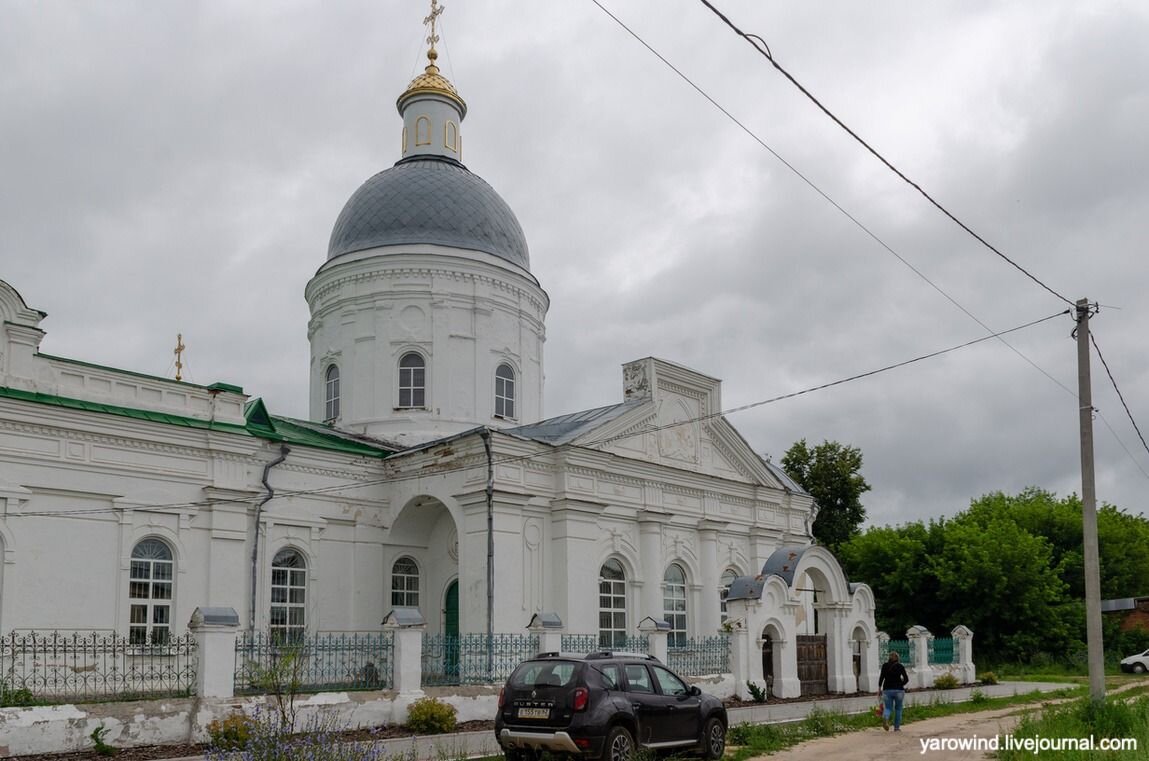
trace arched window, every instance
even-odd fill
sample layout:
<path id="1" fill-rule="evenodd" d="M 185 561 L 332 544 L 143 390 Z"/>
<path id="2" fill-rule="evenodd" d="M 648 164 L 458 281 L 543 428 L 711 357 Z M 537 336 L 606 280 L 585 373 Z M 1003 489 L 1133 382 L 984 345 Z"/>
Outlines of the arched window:
<path id="1" fill-rule="evenodd" d="M 416 146 L 427 145 L 431 145 L 431 121 L 428 116 L 422 115 L 416 119 Z"/>
<path id="2" fill-rule="evenodd" d="M 621 563 L 616 559 L 610 559 L 600 568 L 599 590 L 600 608 L 599 643 L 600 647 L 613 649 L 624 647 L 627 635 L 626 620 L 626 582 L 625 571 Z"/>
<path id="3" fill-rule="evenodd" d="M 341 401 L 340 380 L 340 372 L 337 365 L 332 364 L 328 368 L 325 377 L 325 421 L 333 421 L 339 418 L 340 414 Z"/>
<path id="4" fill-rule="evenodd" d="M 667 569 L 664 575 L 664 618 L 670 625 L 667 641 L 668 646 L 675 647 L 681 647 L 686 645 L 687 635 L 687 615 L 686 574 L 679 564 L 671 564 Z"/>
<path id="5" fill-rule="evenodd" d="M 419 568 L 413 559 L 408 557 L 402 557 L 395 562 L 392 569 L 391 584 L 391 605 L 395 607 L 419 607 Z"/>
<path id="6" fill-rule="evenodd" d="M 306 595 L 307 579 L 306 560 L 298 550 L 286 548 L 279 551 L 274 557 L 272 563 L 270 622 L 269 628 L 272 641 L 278 643 L 294 643 L 302 641 L 306 627 Z"/>
<path id="7" fill-rule="evenodd" d="M 131 555 L 129 582 L 130 613 L 129 618 L 129 641 L 133 644 L 162 644 L 168 642 L 171 632 L 171 610 L 173 598 L 174 572 L 173 554 L 167 543 L 155 538 L 141 540 L 133 549 Z"/>
<path id="8" fill-rule="evenodd" d="M 495 375 L 495 417 L 515 419 L 515 371 L 509 364 L 503 363 L 498 366 Z"/>
<path id="9" fill-rule="evenodd" d="M 458 147 L 457 139 L 458 137 L 458 126 L 452 121 L 448 120 L 444 125 L 444 147 L 453 152 L 458 152 Z"/>
<path id="10" fill-rule="evenodd" d="M 425 406 L 425 387 L 426 383 L 424 358 L 416 352 L 408 352 L 401 357 L 399 364 L 399 408 L 421 408 Z"/>
<path id="11" fill-rule="evenodd" d="M 727 568 L 723 573 L 720 579 L 720 597 L 721 621 L 725 623 L 728 617 L 726 604 L 726 600 L 732 584 L 738 574 L 733 568 Z"/>

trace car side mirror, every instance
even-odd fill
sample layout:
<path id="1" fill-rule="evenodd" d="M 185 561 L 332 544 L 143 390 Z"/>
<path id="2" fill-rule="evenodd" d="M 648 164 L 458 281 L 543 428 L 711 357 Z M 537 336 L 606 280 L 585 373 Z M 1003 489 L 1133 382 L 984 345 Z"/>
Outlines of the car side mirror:
<path id="1" fill-rule="evenodd" d="M 697 697 L 697 696 L 701 695 L 701 691 L 699 687 L 695 686 L 690 686 L 689 691 L 689 695 L 693 697 Z"/>

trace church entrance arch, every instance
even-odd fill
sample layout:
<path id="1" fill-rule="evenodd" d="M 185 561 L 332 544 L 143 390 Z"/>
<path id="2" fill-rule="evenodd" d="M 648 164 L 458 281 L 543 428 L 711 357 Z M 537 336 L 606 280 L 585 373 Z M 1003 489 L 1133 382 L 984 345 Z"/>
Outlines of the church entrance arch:
<path id="1" fill-rule="evenodd" d="M 385 609 L 401 606 L 418 607 L 427 625 L 429 634 L 445 634 L 444 591 L 459 576 L 457 519 L 442 501 L 433 496 L 423 494 L 410 498 L 395 517 L 389 532 L 389 546 L 385 548 L 384 571 L 388 576 L 385 580 Z M 456 595 L 455 618 L 455 635 L 466 622 L 462 621 Z"/>
<path id="2" fill-rule="evenodd" d="M 763 678 L 766 685 L 767 694 L 775 697 L 779 696 L 774 688 L 775 678 L 783 672 L 782 662 L 783 650 L 781 633 L 773 624 L 769 624 L 762 630 L 761 643 L 761 649 Z"/>

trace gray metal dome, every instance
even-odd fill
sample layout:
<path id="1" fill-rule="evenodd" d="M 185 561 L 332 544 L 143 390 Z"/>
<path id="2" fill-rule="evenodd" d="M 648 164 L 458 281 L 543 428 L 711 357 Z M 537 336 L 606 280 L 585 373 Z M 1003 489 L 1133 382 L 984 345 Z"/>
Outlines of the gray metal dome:
<path id="1" fill-rule="evenodd" d="M 350 198 L 337 219 L 330 239 L 328 259 L 380 246 L 427 243 L 481 251 L 494 255 L 529 271 L 529 255 L 525 236 L 514 214 L 504 200 L 483 180 L 455 160 L 434 156 L 420 156 L 402 160 L 367 180 Z"/>

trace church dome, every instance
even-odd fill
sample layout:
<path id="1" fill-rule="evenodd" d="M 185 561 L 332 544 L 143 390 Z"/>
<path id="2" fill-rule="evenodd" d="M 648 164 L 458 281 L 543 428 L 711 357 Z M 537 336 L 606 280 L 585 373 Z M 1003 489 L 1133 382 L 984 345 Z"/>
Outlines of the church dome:
<path id="1" fill-rule="evenodd" d="M 519 222 L 510 208 L 491 186 L 454 159 L 433 155 L 416 155 L 404 159 L 367 180 L 349 199 L 336 221 L 329 243 L 328 260 L 350 253 L 382 246 L 427 243 L 479 251 L 491 254 L 529 271 L 529 257 L 527 243 Z"/>

